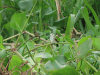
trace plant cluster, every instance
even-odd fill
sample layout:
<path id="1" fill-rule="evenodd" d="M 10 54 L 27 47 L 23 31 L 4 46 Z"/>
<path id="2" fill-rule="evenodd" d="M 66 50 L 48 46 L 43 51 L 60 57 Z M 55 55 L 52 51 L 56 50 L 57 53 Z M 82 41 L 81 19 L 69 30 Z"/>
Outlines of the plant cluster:
<path id="1" fill-rule="evenodd" d="M 100 1 L 98 0 L 47 0 L 0 0 L 0 75 L 100 75 L 100 43 L 100 16 L 99 11 L 100 11 L 99 7 Z"/>

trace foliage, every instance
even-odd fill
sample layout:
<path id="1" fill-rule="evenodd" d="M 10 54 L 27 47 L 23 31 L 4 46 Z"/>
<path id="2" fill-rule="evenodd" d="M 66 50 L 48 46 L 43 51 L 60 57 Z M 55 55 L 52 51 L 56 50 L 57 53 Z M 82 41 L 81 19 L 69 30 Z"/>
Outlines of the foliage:
<path id="1" fill-rule="evenodd" d="M 100 2 L 99 0 L 93 1 L 95 0 L 0 0 L 0 74 L 3 75 L 31 75 L 29 74 L 36 75 L 87 75 L 100 75 L 100 48 L 99 44 L 100 38 L 100 16 L 99 12 L 100 10 L 99 8 Z M 58 4 L 59 6 L 56 5 Z"/>

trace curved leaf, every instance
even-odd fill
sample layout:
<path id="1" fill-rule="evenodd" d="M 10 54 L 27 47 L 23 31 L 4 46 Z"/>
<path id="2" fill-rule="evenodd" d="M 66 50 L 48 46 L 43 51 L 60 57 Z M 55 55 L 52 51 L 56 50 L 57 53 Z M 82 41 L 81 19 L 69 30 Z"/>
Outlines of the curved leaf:
<path id="1" fill-rule="evenodd" d="M 25 1 L 22 0 L 18 2 L 18 6 L 20 7 L 20 10 L 24 11 L 28 11 L 27 12 L 31 10 L 32 4 L 32 0 L 23 0 Z"/>
<path id="2" fill-rule="evenodd" d="M 66 28 L 65 35 L 70 35 L 70 38 L 73 30 L 73 29 L 75 21 L 75 15 L 73 14 L 71 14 L 68 19 L 67 25 Z"/>
<path id="3" fill-rule="evenodd" d="M 21 31 L 27 19 L 24 13 L 16 13 L 18 14 L 14 14 L 11 19 L 10 24 L 10 25 L 14 30 Z"/>

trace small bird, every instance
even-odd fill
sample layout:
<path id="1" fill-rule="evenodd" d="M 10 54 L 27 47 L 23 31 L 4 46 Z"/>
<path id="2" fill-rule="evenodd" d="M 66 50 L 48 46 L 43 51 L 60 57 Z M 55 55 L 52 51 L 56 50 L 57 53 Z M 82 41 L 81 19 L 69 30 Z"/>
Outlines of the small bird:
<path id="1" fill-rule="evenodd" d="M 50 42 L 52 43 L 56 43 L 55 36 L 52 32 L 50 35 Z"/>
<path id="2" fill-rule="evenodd" d="M 40 34 L 39 33 L 35 31 L 34 33 L 35 37 L 40 37 Z"/>

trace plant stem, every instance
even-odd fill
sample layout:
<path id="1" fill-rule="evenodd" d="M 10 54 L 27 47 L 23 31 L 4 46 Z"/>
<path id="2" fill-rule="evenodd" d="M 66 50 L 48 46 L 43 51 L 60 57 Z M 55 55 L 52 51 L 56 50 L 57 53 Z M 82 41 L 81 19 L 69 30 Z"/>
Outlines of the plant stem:
<path id="1" fill-rule="evenodd" d="M 23 29 L 22 29 L 20 34 L 17 40 L 15 47 L 16 48 L 18 42 L 20 37 L 22 34 L 22 33 L 26 26 L 29 19 L 31 15 L 33 10 L 35 7 L 37 3 L 37 0 L 33 7 L 30 13 L 28 18 L 23 27 Z"/>
<path id="2" fill-rule="evenodd" d="M 41 17 L 42 5 L 42 0 L 39 0 L 39 26 L 40 24 L 39 28 L 41 32 L 42 30 L 42 19 L 41 18 L 43 17 Z"/>
<path id="3" fill-rule="evenodd" d="M 87 61 L 84 59 L 85 62 L 96 72 L 98 72 L 98 70 Z"/>
<path id="4" fill-rule="evenodd" d="M 16 37 L 20 35 L 20 34 L 21 33 L 17 34 L 8 38 L 4 39 L 3 42 L 11 39 Z"/>
<path id="5" fill-rule="evenodd" d="M 26 45 L 28 52 L 33 61 L 35 62 L 35 61 L 32 56 L 31 52 L 29 50 L 27 45 Z"/>
<path id="6" fill-rule="evenodd" d="M 61 42 L 57 43 L 50 43 L 43 45 L 36 47 L 28 51 L 33 51 L 38 48 L 50 45 L 55 44 L 70 44 L 65 42 L 64 42 Z M 25 52 L 26 55 L 28 52 Z"/>
<path id="7" fill-rule="evenodd" d="M 35 37 L 35 35 L 27 31 L 24 32 L 32 36 L 33 37 Z M 36 37 L 37 38 L 43 41 L 48 42 L 50 42 L 42 38 Z"/>
<path id="8" fill-rule="evenodd" d="M 18 57 L 19 56 L 23 61 L 23 63 L 27 62 L 27 61 L 19 52 L 15 51 L 14 50 L 15 55 L 16 53 Z M 31 68 L 33 67 L 29 64 L 31 63 L 27 63 L 27 65 Z M 34 72 L 36 71 L 32 69 L 33 73 Z"/>

